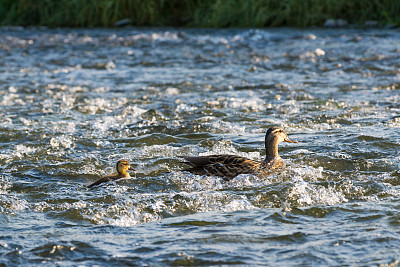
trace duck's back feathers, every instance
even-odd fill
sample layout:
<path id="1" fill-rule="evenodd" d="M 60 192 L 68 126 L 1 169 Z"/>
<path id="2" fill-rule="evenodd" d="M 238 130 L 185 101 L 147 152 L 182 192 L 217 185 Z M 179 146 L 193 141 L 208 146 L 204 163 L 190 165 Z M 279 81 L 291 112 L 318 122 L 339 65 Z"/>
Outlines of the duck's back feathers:
<path id="1" fill-rule="evenodd" d="M 213 155 L 209 156 L 183 156 L 182 158 L 187 161 L 182 162 L 192 167 L 183 170 L 188 171 L 194 174 L 201 175 L 212 175 L 219 176 L 225 179 L 225 180 L 229 180 L 240 174 L 249 174 L 257 172 L 259 168 L 262 163 L 245 158 L 240 156 L 232 155 Z"/>
<path id="2" fill-rule="evenodd" d="M 112 175 L 106 176 L 105 176 L 99 179 L 93 183 L 88 186 L 88 188 L 91 188 L 98 185 L 112 181 L 114 181 L 122 178 L 124 177 L 122 177 L 117 173 Z"/>

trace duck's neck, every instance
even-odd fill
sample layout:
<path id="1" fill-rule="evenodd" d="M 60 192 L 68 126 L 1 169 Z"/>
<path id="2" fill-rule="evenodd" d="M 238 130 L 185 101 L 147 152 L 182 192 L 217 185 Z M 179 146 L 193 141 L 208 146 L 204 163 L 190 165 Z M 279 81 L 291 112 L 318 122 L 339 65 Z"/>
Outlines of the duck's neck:
<path id="1" fill-rule="evenodd" d="M 118 170 L 118 175 L 122 178 L 130 178 L 130 174 L 128 172 L 124 171 L 120 172 Z"/>
<path id="2" fill-rule="evenodd" d="M 267 143 L 266 141 L 265 145 L 266 153 L 266 157 L 265 161 L 269 162 L 270 161 L 275 158 L 279 158 L 278 149 L 278 144 L 279 144 L 276 140 L 272 140 L 272 141 Z"/>

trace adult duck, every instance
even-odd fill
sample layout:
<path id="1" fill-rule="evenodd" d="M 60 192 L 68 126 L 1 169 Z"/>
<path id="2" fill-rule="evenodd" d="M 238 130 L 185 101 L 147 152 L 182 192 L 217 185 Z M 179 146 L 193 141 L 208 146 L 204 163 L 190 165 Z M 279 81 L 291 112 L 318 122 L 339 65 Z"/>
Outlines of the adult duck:
<path id="1" fill-rule="evenodd" d="M 186 160 L 184 163 L 191 167 L 183 170 L 199 175 L 219 176 L 228 181 L 240 174 L 253 174 L 261 176 L 264 176 L 276 169 L 284 167 L 284 160 L 278 155 L 278 145 L 282 142 L 297 143 L 297 141 L 291 140 L 281 127 L 273 127 L 268 129 L 265 136 L 265 144 L 266 156 L 265 160 L 261 162 L 234 155 L 220 155 L 198 156 L 182 156 L 182 158 Z"/>

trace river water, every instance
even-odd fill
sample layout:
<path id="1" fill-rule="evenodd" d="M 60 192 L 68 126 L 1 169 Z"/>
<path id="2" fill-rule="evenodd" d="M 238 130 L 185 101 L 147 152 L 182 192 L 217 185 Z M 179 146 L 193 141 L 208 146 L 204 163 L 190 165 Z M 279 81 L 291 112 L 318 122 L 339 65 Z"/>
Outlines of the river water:
<path id="1" fill-rule="evenodd" d="M 400 30 L 326 29 L 250 29 L 220 30 L 136 28 L 116 29 L 85 29 L 0 28 L 0 265 L 83 266 L 168 265 L 222 265 L 229 264 L 282 266 L 397 265 L 400 258 Z M 203 177 L 180 171 L 183 167 L 178 158 L 182 155 L 235 154 L 258 160 L 264 157 L 264 136 L 267 128 L 280 125 L 297 144 L 281 143 L 279 152 L 286 162 L 286 169 L 262 179 L 251 175 L 241 175 L 228 182 L 216 177 Z M 123 158 L 130 161 L 136 170 L 132 179 L 119 181 L 89 190 L 85 187 L 99 177 L 113 172 L 116 161 Z"/>

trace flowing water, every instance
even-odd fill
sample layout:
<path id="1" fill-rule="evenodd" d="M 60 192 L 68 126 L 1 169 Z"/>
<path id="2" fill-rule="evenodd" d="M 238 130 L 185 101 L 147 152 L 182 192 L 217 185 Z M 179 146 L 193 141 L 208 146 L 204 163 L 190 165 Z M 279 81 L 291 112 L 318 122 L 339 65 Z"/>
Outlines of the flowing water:
<path id="1" fill-rule="evenodd" d="M 227 264 L 280 266 L 295 265 L 369 265 L 396 266 L 400 259 L 400 30 L 324 29 L 253 29 L 219 30 L 135 28 L 120 29 L 86 29 L 0 28 L 0 265 L 88 266 L 159 265 L 223 265 Z M 286 162 L 285 170 L 263 178 L 243 174 L 228 182 L 216 177 L 203 177 L 180 171 L 184 166 L 179 161 L 180 155 L 235 154 L 258 160 L 264 157 L 264 134 L 273 125 L 281 126 L 297 144 L 281 143 L 279 152 Z M 114 172 L 116 160 L 128 159 L 136 170 L 133 177 L 88 190 L 86 186 L 101 176 Z"/>

